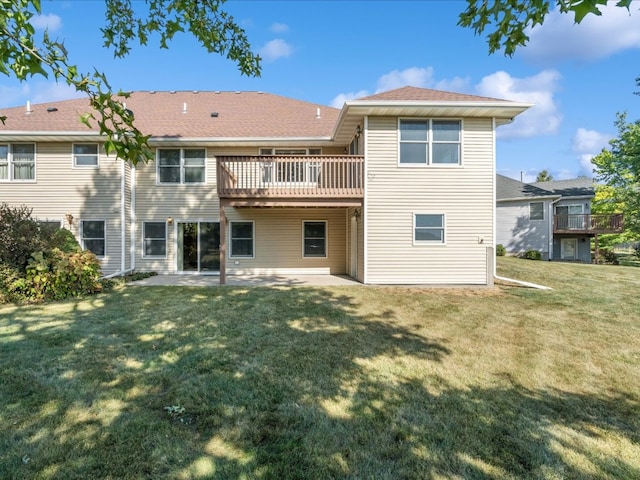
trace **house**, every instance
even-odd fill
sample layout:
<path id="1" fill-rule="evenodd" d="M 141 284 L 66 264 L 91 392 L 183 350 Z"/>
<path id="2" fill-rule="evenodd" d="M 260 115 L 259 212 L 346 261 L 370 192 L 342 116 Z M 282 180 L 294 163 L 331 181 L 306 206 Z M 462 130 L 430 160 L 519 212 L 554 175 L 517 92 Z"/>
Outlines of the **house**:
<path id="1" fill-rule="evenodd" d="M 31 206 L 35 218 L 72 230 L 83 247 L 96 252 L 106 275 L 134 270 L 173 273 L 219 274 L 221 284 L 229 274 L 345 274 L 367 284 L 492 284 L 494 261 L 496 127 L 508 123 L 531 105 L 503 100 L 411 87 L 406 87 L 350 101 L 337 109 L 261 92 L 135 91 L 125 100 L 140 130 L 151 135 L 149 143 L 155 151 L 155 161 L 134 167 L 104 152 L 102 135 L 78 121 L 88 108 L 85 98 L 0 110 L 6 121 L 0 128 L 0 202 Z"/>
<path id="2" fill-rule="evenodd" d="M 623 214 L 597 215 L 591 214 L 591 202 L 595 195 L 592 179 L 584 178 L 569 180 L 525 183 L 497 174 L 497 198 L 496 205 L 497 217 L 496 242 L 503 245 L 508 253 L 516 255 L 531 250 L 540 251 L 544 260 L 557 260 L 591 262 L 591 239 L 605 233 L 620 233 L 623 229 Z"/>

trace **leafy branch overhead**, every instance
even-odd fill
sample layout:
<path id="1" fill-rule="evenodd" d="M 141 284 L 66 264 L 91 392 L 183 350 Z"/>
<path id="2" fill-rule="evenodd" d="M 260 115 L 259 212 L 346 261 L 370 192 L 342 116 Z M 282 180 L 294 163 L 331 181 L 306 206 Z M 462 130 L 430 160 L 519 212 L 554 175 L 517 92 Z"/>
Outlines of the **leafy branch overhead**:
<path id="1" fill-rule="evenodd" d="M 80 120 L 90 128 L 94 123 L 106 138 L 105 146 L 106 152 L 114 152 L 118 157 L 134 164 L 154 158 L 148 143 L 149 136 L 136 129 L 134 114 L 121 103 L 129 95 L 124 92 L 114 93 L 105 75 L 97 70 L 92 73 L 80 73 L 76 65 L 72 64 L 63 42 L 51 38 L 46 31 L 40 38 L 30 21 L 41 12 L 41 0 L 0 0 L 0 73 L 23 81 L 34 76 L 51 77 L 72 86 L 79 92 L 87 94 L 93 113 L 84 115 Z M 143 2 L 128 0 L 104 0 L 106 8 L 106 25 L 102 30 L 105 47 L 112 49 L 116 58 L 123 58 L 130 52 L 132 43 L 147 45 L 151 37 L 158 36 L 160 48 L 166 48 L 177 33 L 188 32 L 193 35 L 207 52 L 222 55 L 237 64 L 242 75 L 260 76 L 260 58 L 253 53 L 245 33 L 228 13 L 220 9 L 226 0 L 147 0 Z M 0 117 L 0 121 L 5 122 L 6 117 Z"/>
<path id="2" fill-rule="evenodd" d="M 543 23 L 550 10 L 552 2 L 562 14 L 573 13 L 575 23 L 579 23 L 588 15 L 602 15 L 600 8 L 606 5 L 608 0 L 557 0 L 553 2 L 545 0 L 467 0 L 467 9 L 459 15 L 458 25 L 473 29 L 477 36 L 488 31 L 487 40 L 490 54 L 504 50 L 505 55 L 509 56 L 513 55 L 518 47 L 525 46 L 529 39 L 527 30 Z M 618 0 L 615 5 L 629 10 L 633 0 Z"/>

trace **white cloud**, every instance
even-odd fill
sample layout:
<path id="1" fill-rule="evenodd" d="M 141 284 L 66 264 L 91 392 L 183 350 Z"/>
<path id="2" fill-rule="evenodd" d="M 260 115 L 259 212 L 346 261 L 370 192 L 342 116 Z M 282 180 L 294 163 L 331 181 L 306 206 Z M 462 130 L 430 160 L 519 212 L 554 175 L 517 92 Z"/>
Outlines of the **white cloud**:
<path id="1" fill-rule="evenodd" d="M 640 11 L 632 6 L 631 14 L 624 8 L 616 7 L 614 2 L 605 7 L 601 7 L 602 16 L 587 15 L 580 24 L 575 24 L 573 13 L 561 14 L 557 9 L 550 13 L 543 24 L 534 28 L 528 33 L 530 40 L 525 48 L 521 49 L 522 54 L 528 59 L 545 63 L 569 59 L 574 60 L 593 60 L 606 57 L 623 50 L 640 48 Z"/>
<path id="2" fill-rule="evenodd" d="M 399 88 L 406 86 L 463 92 L 469 90 L 469 78 L 455 77 L 452 79 L 435 80 L 433 67 L 410 67 L 403 70 L 394 70 L 379 77 L 376 89 L 374 93 L 378 93 Z M 345 101 L 363 97 L 373 94 L 368 90 L 363 89 L 356 92 L 344 93 L 338 94 L 330 103 L 330 105 L 337 108 L 341 108 Z"/>
<path id="3" fill-rule="evenodd" d="M 330 105 L 335 108 L 342 108 L 343 104 L 347 101 L 355 99 L 365 97 L 371 94 L 366 90 L 361 90 L 356 92 L 343 93 L 339 94 L 331 100 Z"/>
<path id="4" fill-rule="evenodd" d="M 31 23 L 35 29 L 42 30 L 47 30 L 51 33 L 56 31 L 60 29 L 62 25 L 61 17 L 57 15 L 53 14 L 48 14 L 44 15 L 34 15 L 31 20 L 30 24 Z"/>
<path id="5" fill-rule="evenodd" d="M 610 138 L 614 138 L 611 135 L 592 130 L 582 128 L 578 128 L 573 139 L 572 149 L 578 156 L 581 168 L 585 173 L 592 174 L 593 170 L 593 165 L 591 161 L 593 157 L 602 151 L 602 149 L 608 147 Z"/>
<path id="6" fill-rule="evenodd" d="M 275 23 L 271 25 L 270 30 L 274 33 L 284 33 L 288 31 L 290 27 L 286 24 L 282 23 Z"/>
<path id="7" fill-rule="evenodd" d="M 281 39 L 275 39 L 268 42 L 260 49 L 259 53 L 262 58 L 267 62 L 271 62 L 276 60 L 280 58 L 285 58 L 290 56 L 293 50 L 291 46 L 285 41 Z"/>
<path id="8" fill-rule="evenodd" d="M 28 101 L 35 104 L 57 101 L 76 98 L 81 98 L 82 94 L 77 92 L 74 88 L 67 85 L 51 82 L 32 82 L 23 84 L 19 86 L 4 86 L 0 85 L 0 108 L 13 107 L 24 104 Z"/>
<path id="9" fill-rule="evenodd" d="M 404 70 L 394 70 L 381 76 L 378 80 L 376 93 L 378 93 L 407 86 L 412 86 L 424 88 L 431 88 L 441 90 L 448 90 L 461 91 L 469 89 L 469 79 L 458 77 L 436 81 L 434 77 L 434 71 L 433 67 L 421 68 L 423 67 L 411 67 Z"/>
<path id="10" fill-rule="evenodd" d="M 476 91 L 479 95 L 496 98 L 531 103 L 535 104 L 530 109 L 518 116 L 512 124 L 500 127 L 497 134 L 500 138 L 523 138 L 549 134 L 555 134 L 558 130 L 562 120 L 562 115 L 559 111 L 554 100 L 554 93 L 558 87 L 558 83 L 561 77 L 559 73 L 553 70 L 544 70 L 536 75 L 524 78 L 515 78 L 503 70 L 484 77 L 476 87 Z"/>

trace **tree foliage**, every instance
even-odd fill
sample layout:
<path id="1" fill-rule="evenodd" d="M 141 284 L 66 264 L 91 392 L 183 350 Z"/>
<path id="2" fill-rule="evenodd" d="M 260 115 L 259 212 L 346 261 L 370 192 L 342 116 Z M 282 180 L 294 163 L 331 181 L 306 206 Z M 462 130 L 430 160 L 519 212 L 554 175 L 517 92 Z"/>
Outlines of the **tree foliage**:
<path id="1" fill-rule="evenodd" d="M 546 169 L 539 172 L 536 178 L 536 182 L 543 182 L 552 181 L 553 177 Z"/>
<path id="2" fill-rule="evenodd" d="M 114 92 L 104 73 L 98 71 L 83 73 L 72 63 L 63 42 L 52 38 L 45 32 L 40 38 L 31 23 L 34 16 L 41 14 L 41 0 L 0 0 L 0 75 L 13 76 L 22 81 L 34 76 L 52 77 L 57 81 L 64 82 L 88 96 L 91 109 L 95 113 L 86 115 L 80 120 L 89 126 L 95 124 L 106 139 L 105 148 L 108 153 L 113 152 L 120 158 L 134 164 L 154 158 L 148 144 L 149 136 L 136 129 L 134 114 L 123 106 L 123 101 L 129 96 L 125 91 Z M 122 58 L 130 52 L 132 43 L 147 45 L 151 37 L 158 36 L 160 48 L 166 48 L 178 32 L 190 32 L 207 52 L 225 56 L 236 64 L 243 75 L 260 76 L 260 58 L 252 53 L 246 33 L 222 7 L 226 0 L 146 0 L 139 2 L 132 0 L 104 0 L 106 9 L 105 26 L 101 29 L 105 47 L 112 50 L 116 58 Z"/>
<path id="3" fill-rule="evenodd" d="M 633 122 L 628 122 L 625 113 L 619 113 L 615 122 L 618 132 L 618 137 L 610 141 L 610 148 L 604 150 L 591 160 L 595 167 L 594 172 L 599 180 L 607 185 L 607 189 L 601 189 L 600 197 L 596 203 L 596 209 L 604 213 L 615 209 L 622 210 L 625 215 L 625 230 L 634 238 L 640 238 L 640 120 Z"/>
<path id="4" fill-rule="evenodd" d="M 490 53 L 504 50 L 505 55 L 511 56 L 518 47 L 526 45 L 529 39 L 527 30 L 543 23 L 553 3 L 564 14 L 573 13 L 575 22 L 579 23 L 588 15 L 601 15 L 600 7 L 606 6 L 608 0 L 467 0 L 467 9 L 459 15 L 458 25 L 473 29 L 476 35 L 480 35 L 488 30 L 487 41 Z M 618 0 L 615 5 L 629 10 L 632 0 Z"/>

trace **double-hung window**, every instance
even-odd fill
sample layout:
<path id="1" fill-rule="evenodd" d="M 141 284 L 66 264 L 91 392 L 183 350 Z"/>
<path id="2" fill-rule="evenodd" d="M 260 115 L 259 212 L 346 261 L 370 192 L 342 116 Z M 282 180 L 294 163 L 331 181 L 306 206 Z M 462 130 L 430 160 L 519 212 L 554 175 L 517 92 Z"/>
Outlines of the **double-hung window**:
<path id="1" fill-rule="evenodd" d="M 98 150 L 99 152 L 98 144 L 73 144 L 73 155 L 74 167 L 99 167 L 99 161 Z"/>
<path id="2" fill-rule="evenodd" d="M 158 149 L 157 156 L 157 173 L 158 183 L 163 184 L 201 184 L 206 182 L 206 149 Z"/>
<path id="3" fill-rule="evenodd" d="M 431 243 L 444 244 L 445 242 L 445 219 L 443 214 L 426 214 L 416 213 L 414 216 L 414 237 L 413 239 L 415 244 Z"/>
<path id="4" fill-rule="evenodd" d="M 399 119 L 399 163 L 405 165 L 461 165 L 461 137 L 462 125 L 460 120 L 410 119 Z"/>
<path id="5" fill-rule="evenodd" d="M 544 202 L 531 202 L 529 205 L 529 216 L 530 220 L 534 220 L 536 221 L 540 220 L 544 220 Z"/>
<path id="6" fill-rule="evenodd" d="M 0 144 L 0 181 L 35 181 L 35 144 Z"/>
<path id="7" fill-rule="evenodd" d="M 320 257 L 327 257 L 327 221 L 303 221 L 303 257 L 307 258 Z"/>
<path id="8" fill-rule="evenodd" d="M 230 237 L 231 241 L 231 246 L 230 257 L 239 257 L 252 258 L 254 255 L 254 223 L 251 221 L 235 221 L 230 223 L 230 229 L 231 233 Z"/>
<path id="9" fill-rule="evenodd" d="M 81 240 L 83 249 L 91 251 L 98 257 L 104 257 L 106 252 L 106 221 L 86 220 L 81 221 Z"/>
<path id="10" fill-rule="evenodd" d="M 166 222 L 143 222 L 143 251 L 145 257 L 166 257 L 167 235 L 166 226 Z"/>

